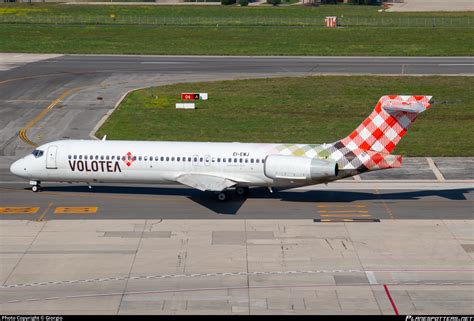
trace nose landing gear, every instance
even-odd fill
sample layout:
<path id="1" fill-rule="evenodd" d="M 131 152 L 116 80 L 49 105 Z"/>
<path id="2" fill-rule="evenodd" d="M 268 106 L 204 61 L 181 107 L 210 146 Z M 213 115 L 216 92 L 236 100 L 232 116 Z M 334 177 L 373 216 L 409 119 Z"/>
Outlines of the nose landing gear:
<path id="1" fill-rule="evenodd" d="M 41 189 L 40 182 L 38 181 L 30 181 L 31 189 L 34 192 L 39 192 Z"/>

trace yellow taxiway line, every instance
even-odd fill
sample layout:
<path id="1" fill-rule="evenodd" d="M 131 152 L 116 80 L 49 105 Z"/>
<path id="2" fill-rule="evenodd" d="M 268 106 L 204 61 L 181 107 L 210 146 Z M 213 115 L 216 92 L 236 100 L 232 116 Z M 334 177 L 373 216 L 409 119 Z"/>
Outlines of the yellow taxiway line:
<path id="1" fill-rule="evenodd" d="M 78 87 L 76 88 L 70 89 L 65 91 L 61 96 L 56 99 L 48 106 L 44 109 L 35 117 L 29 122 L 19 131 L 18 136 L 26 143 L 32 146 L 36 147 L 38 145 L 37 144 L 33 142 L 27 137 L 26 132 L 39 121 L 55 106 L 60 102 L 68 95 L 78 91 L 80 88 Z"/>

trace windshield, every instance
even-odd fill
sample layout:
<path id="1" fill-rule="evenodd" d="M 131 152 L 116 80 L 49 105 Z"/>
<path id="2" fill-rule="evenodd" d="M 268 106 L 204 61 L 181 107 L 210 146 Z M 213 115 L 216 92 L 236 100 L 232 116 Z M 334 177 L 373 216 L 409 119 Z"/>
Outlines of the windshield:
<path id="1" fill-rule="evenodd" d="M 42 150 L 38 150 L 36 149 L 31 153 L 37 158 L 38 158 L 42 156 L 44 152 Z"/>

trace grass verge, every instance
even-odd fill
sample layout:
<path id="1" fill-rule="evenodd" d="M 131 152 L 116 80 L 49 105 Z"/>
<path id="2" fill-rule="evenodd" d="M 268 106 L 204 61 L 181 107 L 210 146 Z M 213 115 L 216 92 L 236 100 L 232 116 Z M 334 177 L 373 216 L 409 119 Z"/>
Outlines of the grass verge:
<path id="1" fill-rule="evenodd" d="M 474 133 L 471 128 L 474 117 L 474 77 L 427 77 L 319 76 L 321 77 L 282 78 L 211 82 L 172 85 L 140 90 L 131 93 L 99 130 L 97 134 L 99 138 L 106 134 L 111 139 L 146 140 L 219 141 L 306 143 L 317 143 L 332 142 L 347 135 L 367 117 L 380 97 L 387 94 L 410 94 L 433 95 L 435 102 L 430 110 L 420 115 L 414 125 L 393 152 L 408 156 L 474 156 Z M 174 104 L 180 101 L 181 92 L 209 92 L 209 101 L 197 101 L 198 110 L 176 110 Z"/>
<path id="2" fill-rule="evenodd" d="M 261 17 L 276 18 L 274 17 L 309 18 L 330 16 L 363 17 L 380 17 L 384 16 L 396 18 L 403 17 L 474 17 L 474 12 L 395 12 L 391 13 L 385 12 L 378 12 L 380 6 L 328 5 L 322 5 L 318 7 L 296 6 L 257 6 L 241 7 L 236 5 L 228 6 L 177 6 L 131 5 L 69 5 L 49 3 L 2 3 L 0 7 L 0 16 L 15 16 L 22 18 L 45 16 L 74 16 L 91 17 L 108 16 L 113 13 L 117 19 L 133 16 L 150 17 L 160 16 L 175 17 L 226 17 L 230 18 Z"/>
<path id="3" fill-rule="evenodd" d="M 422 56 L 469 56 L 474 54 L 474 42 L 471 41 L 474 33 L 473 28 L 376 28 L 372 27 L 344 28 L 332 30 L 320 28 L 253 27 L 196 27 L 164 26 L 124 26 L 60 25 L 28 25 L 5 24 L 1 26 L 5 32 L 0 32 L 0 52 L 7 52 L 102 54 L 142 54 L 185 55 L 343 55 Z"/>

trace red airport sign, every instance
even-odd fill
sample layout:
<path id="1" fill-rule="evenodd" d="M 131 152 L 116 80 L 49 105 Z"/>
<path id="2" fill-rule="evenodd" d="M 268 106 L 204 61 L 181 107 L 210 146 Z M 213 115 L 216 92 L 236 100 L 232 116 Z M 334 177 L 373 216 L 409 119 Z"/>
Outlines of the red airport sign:
<path id="1" fill-rule="evenodd" d="M 181 99 L 184 100 L 199 100 L 200 96 L 198 93 L 182 93 L 181 95 Z"/>

